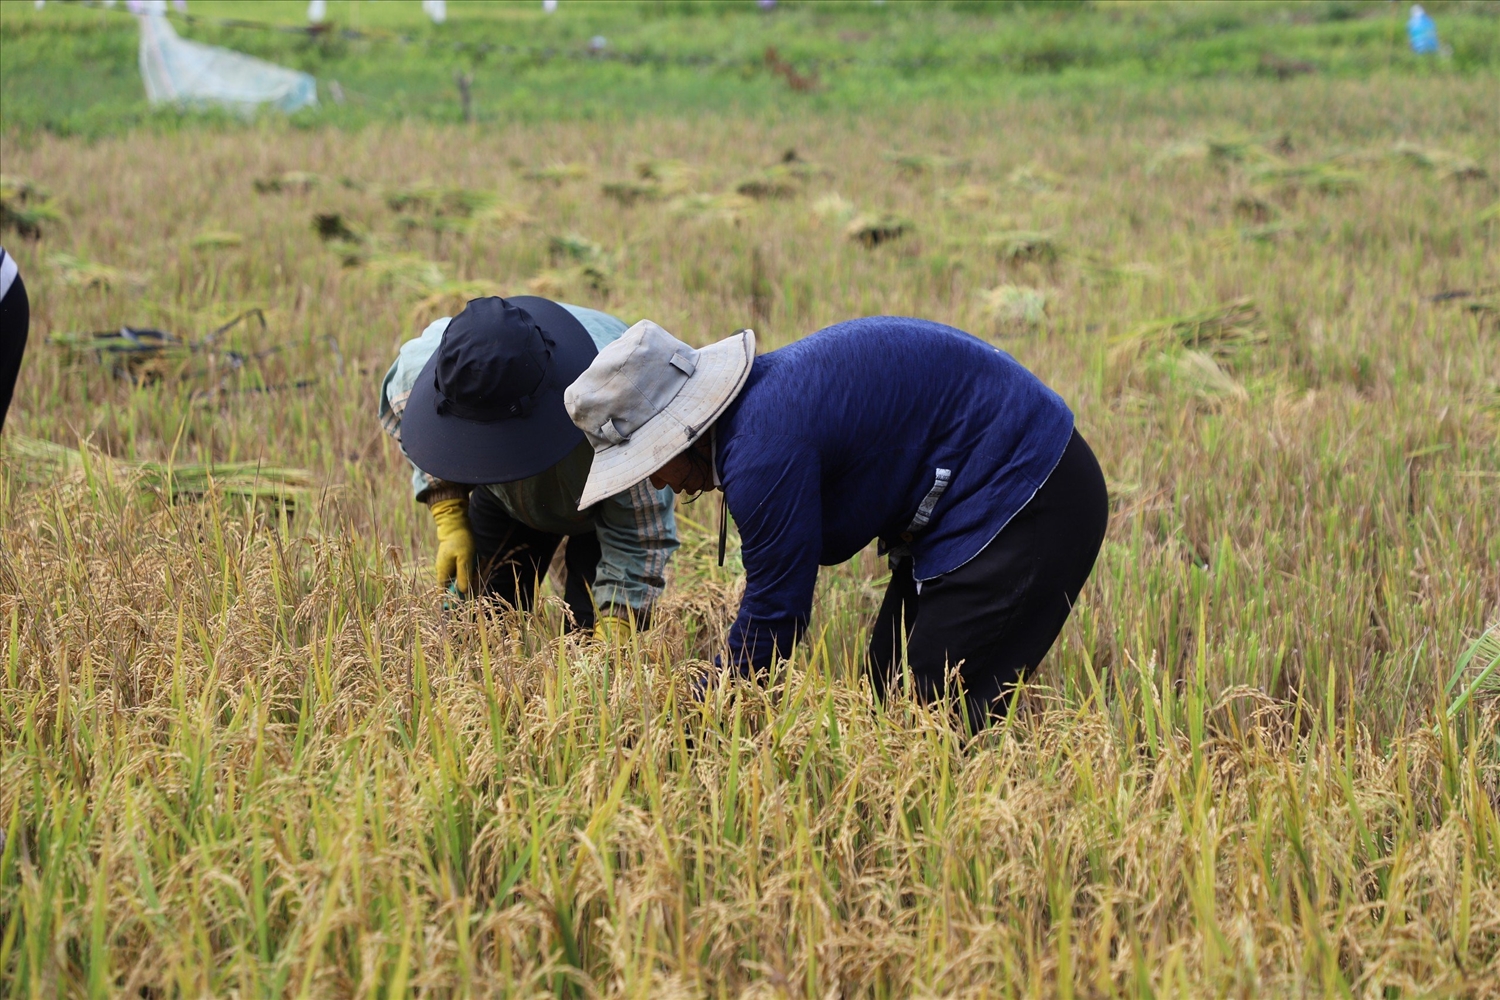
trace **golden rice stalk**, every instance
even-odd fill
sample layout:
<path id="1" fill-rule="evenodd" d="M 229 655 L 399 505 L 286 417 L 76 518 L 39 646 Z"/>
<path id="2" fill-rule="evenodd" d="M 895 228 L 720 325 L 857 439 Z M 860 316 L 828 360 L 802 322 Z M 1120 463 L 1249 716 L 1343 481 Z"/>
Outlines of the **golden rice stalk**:
<path id="1" fill-rule="evenodd" d="M 1474 643 L 1461 655 L 1444 690 L 1450 699 L 1446 716 L 1451 720 L 1476 696 L 1500 694 L 1500 623 L 1487 628 Z"/>

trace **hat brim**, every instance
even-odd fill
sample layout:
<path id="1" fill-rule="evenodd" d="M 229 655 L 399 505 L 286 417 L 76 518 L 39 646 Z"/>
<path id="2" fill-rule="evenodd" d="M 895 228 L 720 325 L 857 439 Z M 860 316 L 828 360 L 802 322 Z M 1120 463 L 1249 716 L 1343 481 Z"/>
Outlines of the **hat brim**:
<path id="1" fill-rule="evenodd" d="M 643 481 L 692 444 L 717 420 L 743 389 L 754 361 L 755 345 L 754 332 L 747 330 L 697 351 L 694 371 L 667 407 L 640 427 L 622 444 L 596 447 L 588 479 L 579 502 L 580 511 Z"/>
<path id="2" fill-rule="evenodd" d="M 454 483 L 480 485 L 510 482 L 532 477 L 556 465 L 586 438 L 571 421 L 563 401 L 563 392 L 590 364 L 599 351 L 585 328 L 568 310 L 553 301 L 532 296 L 518 296 L 506 300 L 524 311 L 555 343 L 553 385 L 537 396 L 535 409 L 528 417 L 483 423 L 437 412 L 435 371 L 441 349 L 434 351 L 415 381 L 402 418 L 402 446 L 411 461 L 426 474 Z"/>

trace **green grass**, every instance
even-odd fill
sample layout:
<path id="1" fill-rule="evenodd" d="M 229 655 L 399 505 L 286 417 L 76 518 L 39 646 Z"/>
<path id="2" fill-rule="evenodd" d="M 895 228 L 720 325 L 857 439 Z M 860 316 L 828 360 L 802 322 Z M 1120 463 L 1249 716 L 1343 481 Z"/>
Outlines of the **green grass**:
<path id="1" fill-rule="evenodd" d="M 871 112 L 918 98 L 978 106 L 1002 96 L 1074 93 L 1085 103 L 1119 87 L 1151 89 L 1197 79 L 1270 77 L 1304 72 L 1336 77 L 1443 77 L 1493 74 L 1500 59 L 1500 16 L 1494 3 L 1433 4 L 1451 59 L 1416 57 L 1407 50 L 1402 7 L 1384 2 L 1138 4 L 952 4 L 784 3 L 768 14 L 749 3 L 563 3 L 557 14 L 544 15 L 538 3 L 451 3 L 449 23 L 433 26 L 413 3 L 332 2 L 329 16 L 339 30 L 320 36 L 219 25 L 225 17 L 286 26 L 304 25 L 305 4 L 195 1 L 192 22 L 178 25 L 185 37 L 236 48 L 317 75 L 322 106 L 296 115 L 298 124 L 360 125 L 393 118 L 457 122 L 461 116 L 455 73 L 472 72 L 477 120 L 494 123 L 732 110 L 765 114 L 842 111 Z M 180 114 L 146 107 L 136 67 L 137 28 L 125 13 L 53 3 L 40 12 L 15 2 L 0 6 L 0 33 L 7 54 L 0 71 L 6 129 L 97 136 L 144 124 L 179 126 Z M 817 85 L 797 93 L 766 64 L 768 46 Z M 608 40 L 602 54 L 588 50 L 594 35 Z M 331 98 L 334 81 L 348 98 L 341 106 Z"/>

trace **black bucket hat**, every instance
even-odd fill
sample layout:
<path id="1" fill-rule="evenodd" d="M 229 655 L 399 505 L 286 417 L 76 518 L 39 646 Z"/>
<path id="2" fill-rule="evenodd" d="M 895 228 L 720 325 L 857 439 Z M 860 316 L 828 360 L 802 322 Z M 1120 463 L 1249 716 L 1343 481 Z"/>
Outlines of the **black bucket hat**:
<path id="1" fill-rule="evenodd" d="M 476 485 L 509 482 L 535 476 L 561 461 L 586 438 L 571 420 L 563 402 L 563 391 L 588 367 L 598 351 L 586 329 L 567 309 L 552 301 L 530 295 L 507 299 L 492 297 L 471 300 L 445 329 L 440 344 L 417 377 L 402 417 L 402 444 L 409 457 L 425 473 L 451 482 Z"/>

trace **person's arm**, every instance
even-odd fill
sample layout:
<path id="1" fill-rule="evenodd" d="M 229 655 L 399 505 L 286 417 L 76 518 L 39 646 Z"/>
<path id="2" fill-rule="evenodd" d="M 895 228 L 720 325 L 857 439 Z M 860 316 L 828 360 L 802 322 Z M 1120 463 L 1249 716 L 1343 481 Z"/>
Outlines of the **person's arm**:
<path id="1" fill-rule="evenodd" d="M 383 380 L 380 391 L 378 417 L 381 426 L 398 444 L 402 444 L 401 425 L 406 405 L 418 375 L 440 343 L 450 318 L 444 317 L 428 325 L 419 336 L 403 344 Z M 428 474 L 412 463 L 408 455 L 407 459 L 413 470 L 412 483 L 414 499 L 428 504 L 447 499 L 467 498 L 471 487 L 465 484 L 451 483 Z"/>
<path id="2" fill-rule="evenodd" d="M 643 481 L 629 490 L 601 501 L 596 512 L 596 527 L 601 553 L 594 585 L 594 598 L 602 617 L 610 617 L 610 608 L 629 609 L 638 621 L 644 621 L 665 585 L 664 573 L 670 555 L 678 546 L 674 514 L 674 499 L 671 490 L 656 490 Z"/>
<path id="3" fill-rule="evenodd" d="M 822 509 L 818 456 L 796 449 L 781 452 L 776 463 L 735 469 L 727 485 L 729 504 L 740 533 L 746 584 L 739 611 L 728 638 L 730 664 L 740 670 L 764 671 L 776 657 L 787 658 L 808 624 L 816 581 L 821 547 Z"/>
<path id="4" fill-rule="evenodd" d="M 440 587 L 453 581 L 462 595 L 471 592 L 475 545 L 467 515 L 470 485 L 449 482 L 427 474 L 407 457 L 413 469 L 412 486 L 415 500 L 428 505 L 439 541 L 435 561 L 435 574 Z M 402 417 L 417 376 L 438 346 L 449 319 L 443 318 L 429 325 L 420 336 L 404 344 L 382 382 L 378 414 L 381 427 L 400 445 Z"/>

